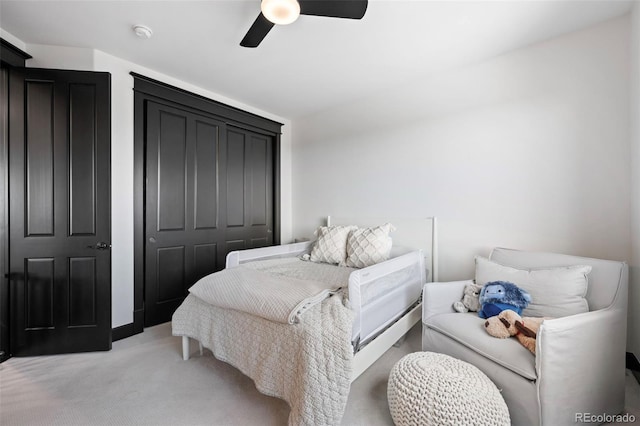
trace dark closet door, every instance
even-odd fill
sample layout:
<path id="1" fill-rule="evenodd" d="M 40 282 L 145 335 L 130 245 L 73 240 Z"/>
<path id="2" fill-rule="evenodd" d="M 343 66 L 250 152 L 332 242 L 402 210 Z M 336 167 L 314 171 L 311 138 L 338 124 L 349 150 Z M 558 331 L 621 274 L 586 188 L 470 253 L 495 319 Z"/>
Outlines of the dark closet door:
<path id="1" fill-rule="evenodd" d="M 201 277 L 224 268 L 227 253 L 233 250 L 273 245 L 273 137 L 234 127 L 208 116 L 147 100 L 146 113 L 145 280 L 145 327 L 167 322 L 188 293 L 188 289 Z"/>
<path id="2" fill-rule="evenodd" d="M 273 137 L 264 135 L 235 127 L 227 126 L 227 196 L 226 200 L 227 220 L 226 240 L 228 251 L 268 246 L 273 245 Z"/>
<path id="3" fill-rule="evenodd" d="M 110 76 L 106 73 L 29 69 L 12 69 L 10 79 L 9 176 L 11 316 L 11 350 L 14 355 L 35 355 L 100 350 L 109 350 L 111 346 L 110 206 Z"/>
<path id="4" fill-rule="evenodd" d="M 148 102 L 146 112 L 147 133 L 146 204 L 145 325 L 149 326 L 169 321 L 174 311 L 184 299 L 190 286 L 200 278 L 224 267 L 225 246 L 223 233 L 226 220 L 226 211 L 222 202 L 226 196 L 226 163 L 220 160 L 226 156 L 226 146 L 223 142 L 224 133 L 220 130 L 223 124 L 211 118 L 153 102 Z"/>

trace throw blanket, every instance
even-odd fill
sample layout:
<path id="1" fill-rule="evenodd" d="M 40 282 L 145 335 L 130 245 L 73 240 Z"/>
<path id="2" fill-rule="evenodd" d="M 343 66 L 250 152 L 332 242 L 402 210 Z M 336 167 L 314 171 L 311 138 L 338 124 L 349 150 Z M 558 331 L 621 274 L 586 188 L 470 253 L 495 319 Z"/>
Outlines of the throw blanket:
<path id="1" fill-rule="evenodd" d="M 353 317 L 353 312 L 343 304 L 343 296 L 341 292 L 311 307 L 302 317 L 300 323 L 292 325 L 274 322 L 242 312 L 212 306 L 190 294 L 172 316 L 173 335 L 195 338 L 212 351 L 215 357 L 232 365 L 254 380 L 257 388 L 261 393 L 283 399 L 290 405 L 291 411 L 288 422 L 290 426 L 307 425 L 339 425 L 345 408 L 349 392 L 352 367 L 353 352 L 350 340 Z"/>
<path id="2" fill-rule="evenodd" d="M 244 312 L 277 322 L 292 324 L 299 322 L 301 313 L 333 294 L 348 283 L 348 275 L 353 269 L 300 261 L 294 258 L 292 259 L 278 259 L 247 264 L 224 270 L 205 276 L 190 288 L 189 292 L 202 300 L 215 306 Z M 333 271 L 338 269 L 338 274 L 326 275 L 326 265 Z"/>

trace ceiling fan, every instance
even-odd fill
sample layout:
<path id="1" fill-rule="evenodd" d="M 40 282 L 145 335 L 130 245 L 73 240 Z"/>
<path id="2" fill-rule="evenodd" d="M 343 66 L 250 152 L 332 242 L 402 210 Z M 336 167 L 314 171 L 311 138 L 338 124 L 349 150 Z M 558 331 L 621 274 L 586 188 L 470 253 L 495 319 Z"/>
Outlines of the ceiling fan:
<path id="1" fill-rule="evenodd" d="M 239 44 L 244 47 L 257 47 L 275 24 L 284 25 L 292 23 L 297 19 L 299 15 L 309 15 L 330 17 L 337 18 L 360 19 L 364 16 L 368 4 L 368 0 L 262 0 L 261 5 L 261 12 L 250 28 L 245 36 Z"/>

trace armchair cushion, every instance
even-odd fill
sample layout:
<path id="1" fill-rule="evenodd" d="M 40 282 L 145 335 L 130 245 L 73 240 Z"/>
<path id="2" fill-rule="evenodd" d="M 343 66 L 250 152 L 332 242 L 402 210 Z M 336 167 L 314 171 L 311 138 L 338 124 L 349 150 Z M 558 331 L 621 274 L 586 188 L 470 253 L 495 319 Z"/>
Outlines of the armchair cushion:
<path id="1" fill-rule="evenodd" d="M 586 297 L 587 292 L 587 276 L 593 267 L 586 265 L 572 265 L 564 267 L 557 267 L 542 269 L 518 269 L 500 264 L 477 255 L 476 260 L 476 283 L 482 285 L 488 282 L 501 280 L 511 282 L 525 290 L 531 295 L 532 301 L 523 311 L 522 316 L 545 317 L 561 317 L 590 311 Z"/>
<path id="2" fill-rule="evenodd" d="M 534 355 L 530 352 L 515 339 L 499 339 L 491 336 L 484 330 L 484 319 L 480 318 L 474 313 L 447 313 L 433 316 L 426 320 L 423 325 L 456 341 L 477 353 L 527 379 L 533 380 L 537 378 Z"/>

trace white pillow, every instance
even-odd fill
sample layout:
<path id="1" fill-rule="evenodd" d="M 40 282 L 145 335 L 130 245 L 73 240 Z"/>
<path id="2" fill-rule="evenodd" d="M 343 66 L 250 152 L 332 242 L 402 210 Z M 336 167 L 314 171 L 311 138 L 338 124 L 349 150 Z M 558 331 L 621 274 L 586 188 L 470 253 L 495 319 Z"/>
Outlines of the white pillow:
<path id="1" fill-rule="evenodd" d="M 344 265 L 349 267 L 362 268 L 379 263 L 388 259 L 389 257 L 392 245 L 392 239 L 388 234 L 395 229 L 389 222 L 381 226 L 370 228 L 360 228 L 352 230 L 348 235 L 347 244 L 347 257 Z"/>
<path id="2" fill-rule="evenodd" d="M 591 266 L 576 266 L 556 267 L 545 269 L 522 270 L 502 265 L 485 258 L 478 256 L 474 259 L 476 263 L 476 283 L 482 285 L 492 281 L 508 281 L 527 291 L 531 295 L 532 301 L 523 312 L 523 316 L 541 317 L 545 316 L 552 317 L 561 317 L 590 311 L 585 296 L 587 292 L 588 280 L 587 275 L 592 270 Z"/>
<path id="3" fill-rule="evenodd" d="M 314 234 L 318 237 L 312 249 L 310 256 L 310 261 L 317 262 L 335 264 L 344 264 L 346 257 L 346 252 L 347 238 L 350 231 L 356 227 L 339 225 L 329 227 L 325 226 L 319 227 Z"/>

